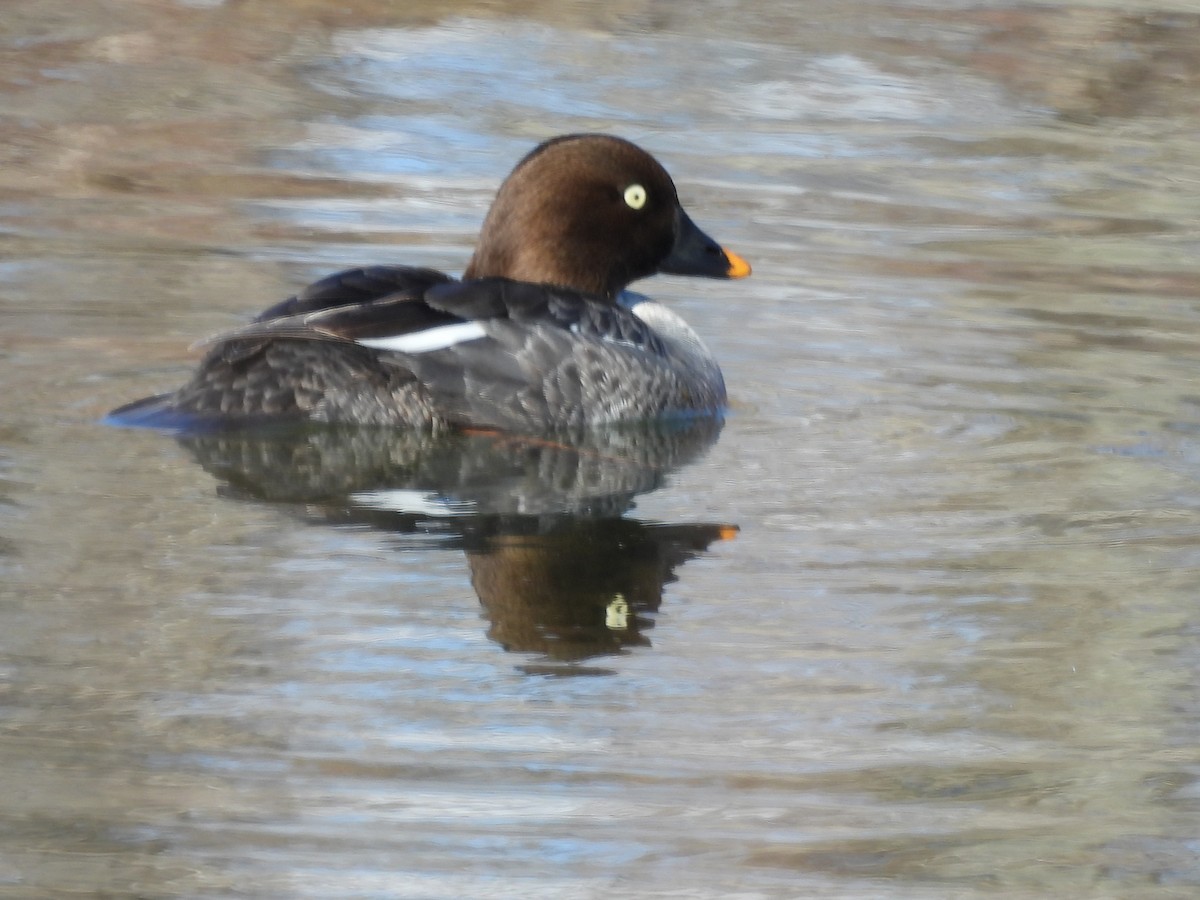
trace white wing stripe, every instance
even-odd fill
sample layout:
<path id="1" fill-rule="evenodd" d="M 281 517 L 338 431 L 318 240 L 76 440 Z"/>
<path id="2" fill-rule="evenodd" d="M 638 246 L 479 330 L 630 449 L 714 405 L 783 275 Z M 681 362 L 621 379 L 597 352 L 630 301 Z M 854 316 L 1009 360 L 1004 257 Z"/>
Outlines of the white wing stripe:
<path id="1" fill-rule="evenodd" d="M 356 343 L 372 348 L 414 354 L 444 349 L 458 344 L 488 336 L 481 323 L 475 322 L 464 322 L 436 327 L 413 333 L 386 337 L 358 339 Z"/>

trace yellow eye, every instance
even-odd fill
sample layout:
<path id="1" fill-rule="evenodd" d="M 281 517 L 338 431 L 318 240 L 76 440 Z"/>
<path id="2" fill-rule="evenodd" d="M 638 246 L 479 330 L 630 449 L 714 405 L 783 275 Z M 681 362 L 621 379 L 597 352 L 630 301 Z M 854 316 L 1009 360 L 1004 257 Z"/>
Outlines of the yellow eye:
<path id="1" fill-rule="evenodd" d="M 635 210 L 639 210 L 643 208 L 647 201 L 647 192 L 643 186 L 635 183 L 627 187 L 624 192 L 624 200 L 629 207 Z"/>

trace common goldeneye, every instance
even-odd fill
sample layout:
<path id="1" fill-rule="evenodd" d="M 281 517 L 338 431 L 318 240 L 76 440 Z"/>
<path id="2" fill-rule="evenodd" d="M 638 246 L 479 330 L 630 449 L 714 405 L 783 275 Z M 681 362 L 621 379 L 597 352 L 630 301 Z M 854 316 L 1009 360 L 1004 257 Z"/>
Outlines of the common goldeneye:
<path id="1" fill-rule="evenodd" d="M 529 434 L 614 422 L 721 413 L 726 396 L 722 372 L 703 342 L 678 315 L 625 289 L 632 281 L 657 273 L 741 279 L 751 266 L 700 231 L 681 206 L 672 179 L 652 156 L 626 140 L 606 135 L 578 134 L 548 139 L 525 156 L 502 184 L 484 222 L 478 246 L 460 281 L 426 267 L 376 266 L 346 270 L 323 279 L 259 315 L 252 323 L 202 342 L 210 348 L 192 379 L 177 391 L 140 400 L 113 411 L 108 420 L 116 424 L 177 428 L 285 420 L 433 428 L 492 428 Z"/>

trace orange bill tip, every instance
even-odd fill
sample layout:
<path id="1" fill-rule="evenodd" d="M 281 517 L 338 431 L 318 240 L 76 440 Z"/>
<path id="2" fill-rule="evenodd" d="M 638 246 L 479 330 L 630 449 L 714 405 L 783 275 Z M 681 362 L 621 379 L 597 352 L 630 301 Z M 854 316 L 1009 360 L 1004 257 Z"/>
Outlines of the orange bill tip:
<path id="1" fill-rule="evenodd" d="M 723 540 L 730 540 L 734 539 L 741 529 L 735 525 L 720 525 L 718 531 L 718 539 Z"/>
<path id="2" fill-rule="evenodd" d="M 742 278 L 751 274 L 751 267 L 747 261 L 737 254 L 727 249 L 721 248 L 726 257 L 729 265 L 726 274 L 728 278 L 735 279 Z"/>

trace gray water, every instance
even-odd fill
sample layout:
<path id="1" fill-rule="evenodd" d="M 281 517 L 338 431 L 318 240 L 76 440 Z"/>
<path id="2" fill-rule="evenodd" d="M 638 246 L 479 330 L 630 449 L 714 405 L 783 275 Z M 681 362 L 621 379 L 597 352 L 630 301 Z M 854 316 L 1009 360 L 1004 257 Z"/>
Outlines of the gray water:
<path id="1" fill-rule="evenodd" d="M 0 23 L 0 897 L 774 898 L 1195 897 L 1200 890 L 1200 138 L 1200 8 L 1193 3 L 841 2 L 394 3 L 303 0 L 4 0 Z M 746 282 L 659 278 L 639 286 L 682 312 L 722 359 L 733 405 L 723 433 L 663 446 L 653 459 L 518 445 L 440 448 L 327 434 L 204 446 L 98 424 L 110 407 L 179 384 L 197 358 L 188 348 L 340 266 L 398 261 L 461 271 L 492 191 L 517 158 L 543 137 L 578 130 L 608 130 L 639 141 L 666 162 L 696 222 L 755 266 Z"/>

